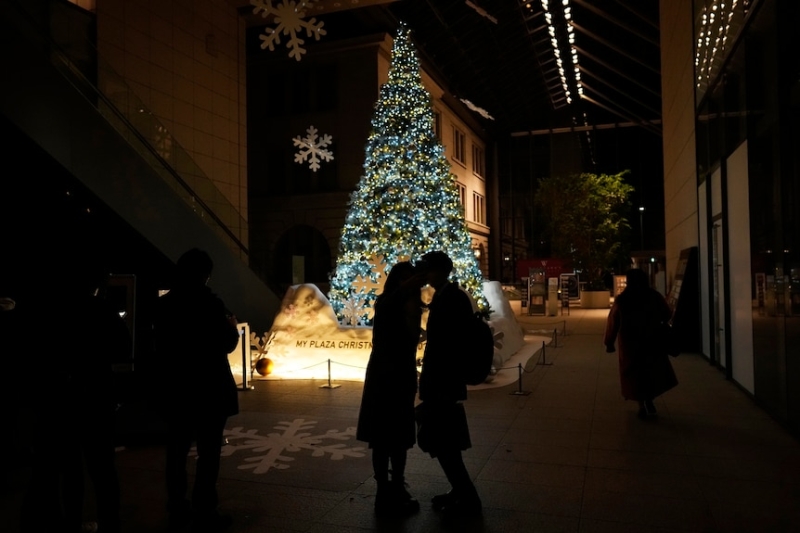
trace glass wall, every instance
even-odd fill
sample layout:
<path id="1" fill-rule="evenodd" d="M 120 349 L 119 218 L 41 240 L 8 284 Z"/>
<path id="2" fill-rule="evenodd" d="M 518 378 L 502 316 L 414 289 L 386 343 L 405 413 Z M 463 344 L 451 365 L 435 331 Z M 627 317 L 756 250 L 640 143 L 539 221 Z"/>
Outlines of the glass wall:
<path id="1" fill-rule="evenodd" d="M 746 186 L 749 202 L 749 265 L 724 260 L 727 280 L 734 279 L 736 273 L 746 273 L 750 277 L 751 309 L 733 308 L 710 318 L 709 323 L 722 321 L 728 333 L 725 351 L 715 363 L 724 368 L 730 378 L 738 381 L 728 364 L 734 351 L 752 353 L 753 395 L 758 403 L 796 432 L 800 432 L 800 136 L 797 126 L 800 115 L 800 57 L 791 51 L 800 48 L 800 39 L 796 30 L 800 21 L 800 3 L 791 0 L 729 1 L 695 0 L 695 51 L 697 120 L 696 124 L 698 181 L 703 184 L 715 172 L 721 173 L 722 217 L 712 222 L 713 213 L 699 224 L 711 239 L 713 223 L 727 229 L 729 219 L 738 215 L 729 211 L 726 199 L 743 193 L 730 187 Z M 736 328 L 743 313 L 752 313 L 752 349 L 737 345 L 730 332 Z M 733 153 L 741 146 L 746 146 L 746 169 L 730 168 Z M 731 303 L 732 291 L 742 290 L 740 286 L 730 283 L 724 288 Z M 746 184 L 732 181 L 731 177 L 746 172 Z M 727 241 L 748 236 L 722 235 Z M 713 268 L 711 257 L 700 258 Z"/>

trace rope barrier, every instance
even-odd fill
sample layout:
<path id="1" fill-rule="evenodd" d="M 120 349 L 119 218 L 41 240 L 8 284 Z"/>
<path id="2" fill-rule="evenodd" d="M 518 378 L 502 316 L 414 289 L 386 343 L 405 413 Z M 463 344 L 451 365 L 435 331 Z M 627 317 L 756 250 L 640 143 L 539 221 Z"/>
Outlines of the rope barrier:
<path id="1" fill-rule="evenodd" d="M 551 326 L 554 324 L 561 324 L 561 332 L 562 336 L 567 336 L 566 323 L 566 319 L 561 321 L 541 323 L 526 323 L 526 325 L 541 326 L 548 326 L 548 329 L 536 330 L 525 330 L 529 333 L 546 332 L 550 332 L 549 326 Z"/>
<path id="2" fill-rule="evenodd" d="M 284 371 L 290 373 L 311 369 L 324 363 L 327 364 L 327 383 L 319 387 L 333 389 L 340 387 L 340 384 L 333 384 L 331 368 L 332 364 L 336 364 L 341 366 L 366 370 L 366 367 L 333 361 L 329 358 L 326 360 L 301 368 Z M 495 368 L 495 373 L 503 370 L 518 369 L 518 389 L 511 394 L 518 395 L 527 395 L 531 392 L 522 390 L 522 377 L 524 373 L 533 373 L 533 370 L 525 370 L 520 362 L 515 366 Z M 541 356 L 540 355 L 541 362 L 536 363 L 537 366 L 551 366 L 552 362 L 548 363 L 546 360 L 546 341 L 542 341 Z M 558 329 L 552 330 L 553 336 L 554 347 L 557 347 L 557 343 Z"/>

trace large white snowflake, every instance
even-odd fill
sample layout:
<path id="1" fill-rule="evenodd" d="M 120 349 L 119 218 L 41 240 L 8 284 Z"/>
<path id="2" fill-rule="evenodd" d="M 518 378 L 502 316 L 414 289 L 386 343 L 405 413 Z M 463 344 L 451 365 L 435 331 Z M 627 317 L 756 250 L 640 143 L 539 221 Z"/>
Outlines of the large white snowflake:
<path id="1" fill-rule="evenodd" d="M 231 456 L 238 452 L 249 451 L 255 454 L 244 459 L 245 463 L 237 467 L 242 470 L 250 469 L 255 474 L 264 474 L 272 468 L 279 469 L 287 469 L 295 458 L 284 454 L 288 452 L 298 452 L 302 450 L 310 450 L 312 457 L 324 457 L 327 453 L 331 460 L 341 460 L 346 457 L 357 458 L 366 456 L 364 446 L 348 447 L 342 443 L 324 444 L 324 440 L 343 441 L 352 439 L 355 435 L 355 427 L 349 427 L 344 431 L 330 430 L 323 434 L 314 435 L 308 430 L 314 427 L 317 422 L 303 419 L 296 419 L 290 422 L 284 421 L 273 427 L 281 432 L 259 435 L 255 429 L 246 431 L 241 427 L 225 430 L 224 435 L 229 442 L 222 449 L 221 456 Z"/>
<path id="2" fill-rule="evenodd" d="M 363 320 L 368 320 L 374 317 L 374 308 L 365 305 L 365 300 L 359 298 L 355 293 L 351 293 L 351 298 L 344 302 L 344 306 L 342 310 L 342 314 L 347 323 L 351 326 L 357 326 Z"/>
<path id="3" fill-rule="evenodd" d="M 310 163 L 309 168 L 315 172 L 320 168 L 320 157 L 329 163 L 333 158 L 333 153 L 325 148 L 331 144 L 332 138 L 330 135 L 326 134 L 319 138 L 317 129 L 312 125 L 307 130 L 307 135 L 301 138 L 299 135 L 293 138 L 294 147 L 301 147 L 300 153 L 295 154 L 294 161 L 297 163 L 304 163 L 307 159 Z"/>
<path id="4" fill-rule="evenodd" d="M 250 4 L 254 6 L 253 13 L 256 14 L 260 13 L 265 18 L 270 14 L 274 15 L 275 28 L 266 27 L 263 34 L 258 36 L 262 40 L 261 49 L 269 48 L 270 52 L 275 50 L 275 45 L 281 43 L 281 35 L 288 36 L 287 48 L 290 48 L 289 57 L 294 57 L 298 62 L 307 51 L 301 46 L 306 42 L 296 35 L 304 29 L 307 37 L 314 37 L 317 41 L 327 32 L 323 29 L 324 21 L 317 22 L 313 17 L 307 21 L 303 20 L 306 14 L 305 9 L 312 4 L 314 0 L 286 0 L 279 2 L 274 8 L 271 0 L 250 0 Z"/>
<path id="5" fill-rule="evenodd" d="M 352 282 L 351 286 L 355 294 L 361 293 L 366 294 L 373 290 L 377 293 L 381 291 L 388 275 L 386 271 L 388 265 L 383 255 L 371 256 L 369 261 L 371 274 L 372 272 L 377 281 L 373 281 L 373 275 L 368 275 L 365 277 L 360 275 Z"/>

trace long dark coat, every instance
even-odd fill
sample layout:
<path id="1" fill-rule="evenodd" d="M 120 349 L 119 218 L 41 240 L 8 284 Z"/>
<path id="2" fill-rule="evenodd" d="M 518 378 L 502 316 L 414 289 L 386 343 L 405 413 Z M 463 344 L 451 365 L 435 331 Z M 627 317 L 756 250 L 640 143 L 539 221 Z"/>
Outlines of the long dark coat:
<path id="1" fill-rule="evenodd" d="M 414 411 L 414 404 L 417 387 L 416 351 L 420 341 L 422 305 L 419 286 L 402 286 L 390 294 L 383 293 L 376 300 L 373 327 L 373 346 L 368 363 L 362 395 L 356 437 L 360 441 L 368 442 L 370 448 L 379 447 L 386 449 L 409 449 L 416 443 L 416 434 Z"/>
<path id="2" fill-rule="evenodd" d="M 472 306 L 466 293 L 460 289 L 458 285 L 449 282 L 435 292 L 429 307 L 429 313 L 426 326 L 427 339 L 420 379 L 420 400 L 427 402 L 456 402 L 467 399 L 467 390 L 462 369 L 464 352 L 466 351 L 464 329 L 471 324 Z"/>
<path id="3" fill-rule="evenodd" d="M 663 296 L 657 291 L 651 288 L 636 293 L 625 291 L 617 297 L 609 313 L 604 338 L 605 345 L 610 347 L 618 340 L 619 369 L 622 395 L 625 399 L 639 401 L 652 399 L 675 387 L 678 383 L 665 347 L 660 340 L 659 330 L 661 322 L 668 321 L 671 316 L 671 311 Z"/>
<path id="4" fill-rule="evenodd" d="M 427 339 L 419 381 L 419 397 L 422 402 L 418 408 L 418 443 L 420 448 L 434 457 L 444 452 L 469 449 L 471 445 L 468 425 L 462 401 L 467 398 L 467 388 L 463 373 L 463 357 L 468 348 L 463 330 L 471 324 L 472 305 L 466 293 L 455 284 L 449 282 L 435 292 L 430 304 L 426 328 Z"/>
<path id="5" fill-rule="evenodd" d="M 239 338 L 237 328 L 229 322 L 226 309 L 221 299 L 205 286 L 186 286 L 180 285 L 159 299 L 154 324 L 155 347 L 159 362 L 163 365 L 164 386 L 162 392 L 162 399 L 167 415 L 231 416 L 238 413 L 238 391 L 228 361 L 228 353 L 236 348 Z"/>

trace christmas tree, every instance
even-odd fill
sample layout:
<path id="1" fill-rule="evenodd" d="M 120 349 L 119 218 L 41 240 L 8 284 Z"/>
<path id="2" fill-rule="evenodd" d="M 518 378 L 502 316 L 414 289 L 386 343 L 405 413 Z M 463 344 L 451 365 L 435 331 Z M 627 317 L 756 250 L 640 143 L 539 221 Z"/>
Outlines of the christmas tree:
<path id="1" fill-rule="evenodd" d="M 401 23 L 394 41 L 388 82 L 381 87 L 365 152 L 364 173 L 350 200 L 349 211 L 342 231 L 336 268 L 332 276 L 329 298 L 338 318 L 347 318 L 350 324 L 365 323 L 372 317 L 373 303 L 391 266 L 402 260 L 416 260 L 428 251 L 441 250 L 449 255 L 455 265 L 450 280 L 457 282 L 472 295 L 481 310 L 489 310 L 482 288 L 482 276 L 475 258 L 454 175 L 433 127 L 434 116 L 431 97 L 422 84 L 419 63 L 408 27 Z"/>

